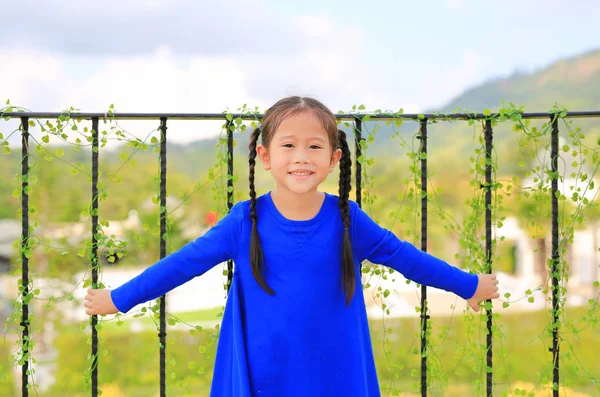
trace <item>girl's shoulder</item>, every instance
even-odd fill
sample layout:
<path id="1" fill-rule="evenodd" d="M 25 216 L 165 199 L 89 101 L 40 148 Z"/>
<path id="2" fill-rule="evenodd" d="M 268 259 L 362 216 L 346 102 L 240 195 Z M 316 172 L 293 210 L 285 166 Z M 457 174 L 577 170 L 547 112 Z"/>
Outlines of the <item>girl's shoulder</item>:
<path id="1" fill-rule="evenodd" d="M 339 202 L 340 198 L 338 195 L 325 192 L 327 199 L 333 201 L 339 208 Z M 358 203 L 355 201 L 350 199 L 348 200 L 351 213 L 352 214 L 359 208 Z"/>
<path id="2" fill-rule="evenodd" d="M 241 221 L 249 219 L 250 214 L 250 210 L 251 200 L 247 199 L 242 201 L 236 202 L 232 207 L 228 215 L 230 215 L 237 218 Z M 267 199 L 265 194 L 256 197 L 256 204 L 257 208 L 261 207 L 265 204 Z"/>

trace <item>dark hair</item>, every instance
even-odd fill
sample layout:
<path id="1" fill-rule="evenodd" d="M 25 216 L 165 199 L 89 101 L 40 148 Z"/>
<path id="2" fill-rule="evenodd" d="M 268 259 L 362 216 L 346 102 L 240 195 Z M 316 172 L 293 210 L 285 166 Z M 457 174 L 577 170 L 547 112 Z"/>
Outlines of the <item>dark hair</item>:
<path id="1" fill-rule="evenodd" d="M 337 128 L 337 123 L 334 115 L 327 107 L 317 100 L 305 97 L 291 96 L 280 100 L 267 110 L 260 127 L 255 129 L 252 133 L 249 144 L 249 178 L 250 216 L 252 224 L 250 247 L 250 261 L 253 275 L 261 287 L 270 294 L 274 296 L 274 291 L 266 284 L 263 278 L 264 260 L 257 227 L 255 180 L 255 169 L 258 138 L 262 137 L 262 144 L 268 148 L 275 132 L 283 120 L 294 115 L 307 110 L 312 111 L 321 121 L 334 151 L 336 147 L 341 149 L 339 191 L 339 205 L 344 229 L 341 266 L 342 274 L 342 289 L 346 297 L 346 302 L 348 306 L 356 288 L 354 263 L 350 233 L 350 222 L 349 195 L 351 188 L 351 157 L 345 133 Z"/>

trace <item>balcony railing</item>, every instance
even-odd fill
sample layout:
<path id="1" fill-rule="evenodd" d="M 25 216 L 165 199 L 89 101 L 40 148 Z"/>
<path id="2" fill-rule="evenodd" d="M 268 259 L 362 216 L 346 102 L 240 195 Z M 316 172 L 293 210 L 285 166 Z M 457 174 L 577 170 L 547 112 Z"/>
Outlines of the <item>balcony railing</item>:
<path id="1" fill-rule="evenodd" d="M 428 123 L 434 120 L 441 122 L 460 120 L 479 120 L 484 126 L 486 167 L 485 172 L 485 182 L 480 186 L 485 192 L 485 248 L 488 272 L 493 272 L 492 247 L 492 153 L 494 145 L 493 125 L 491 119 L 495 114 L 472 113 L 436 114 L 397 114 L 392 117 L 386 114 L 357 114 L 336 114 L 337 119 L 353 124 L 355 147 L 356 184 L 355 199 L 361 205 L 361 141 L 363 137 L 363 120 L 381 121 L 402 119 L 417 121 L 420 125 L 419 133 L 421 158 L 421 249 L 427 250 L 428 205 L 427 194 L 428 179 L 427 164 Z M 542 119 L 551 123 L 551 163 L 552 247 L 552 306 L 553 310 L 551 347 L 554 385 L 560 384 L 559 303 L 561 296 L 557 267 L 560 260 L 558 215 L 558 187 L 559 125 L 555 113 L 519 113 L 522 119 Z M 111 113 L 108 117 L 114 120 L 157 120 L 160 124 L 160 207 L 165 209 L 167 193 L 167 125 L 170 120 L 198 121 L 203 120 L 222 120 L 227 126 L 228 175 L 233 176 L 233 120 L 239 118 L 243 120 L 260 120 L 263 115 L 233 114 L 229 117 L 219 113 Z M 90 234 L 92 241 L 92 253 L 91 268 L 93 289 L 98 286 L 98 195 L 99 141 L 98 130 L 99 120 L 107 119 L 107 113 L 75 113 L 69 117 L 89 121 L 93 137 L 91 149 L 92 165 Z M 28 192 L 30 119 L 58 119 L 62 113 L 42 112 L 15 112 L 2 114 L 4 118 L 21 120 L 21 193 L 22 229 L 21 246 L 26 246 L 29 239 L 29 197 Z M 421 395 L 427 395 L 427 323 L 430 318 L 426 311 L 427 287 L 421 286 Z M 167 338 L 165 314 L 165 296 L 160 299 L 160 331 L 158 335 L 160 343 L 160 396 L 166 396 L 166 356 Z M 492 343 L 494 331 L 492 325 L 492 310 L 488 309 L 485 314 L 487 318 L 486 363 L 489 369 L 486 374 L 486 396 L 492 396 L 493 386 L 493 369 Z M 91 395 L 98 396 L 98 346 L 97 317 L 93 316 L 91 321 L 92 345 Z M 23 353 L 27 353 L 27 341 L 30 334 L 29 306 L 25 302 L 22 307 L 21 327 L 22 331 Z M 21 249 L 22 297 L 30 293 L 29 259 Z M 562 116 L 568 118 L 600 118 L 600 111 L 570 111 Z M 22 366 L 22 396 L 28 396 L 29 361 L 25 360 Z M 233 194 L 233 177 L 227 179 L 227 207 L 232 208 Z M 160 213 L 160 236 L 166 233 L 166 216 Z M 160 238 L 160 259 L 166 256 L 165 240 Z M 232 276 L 233 264 L 228 262 L 228 277 Z M 553 392 L 557 397 L 559 393 L 557 388 Z"/>

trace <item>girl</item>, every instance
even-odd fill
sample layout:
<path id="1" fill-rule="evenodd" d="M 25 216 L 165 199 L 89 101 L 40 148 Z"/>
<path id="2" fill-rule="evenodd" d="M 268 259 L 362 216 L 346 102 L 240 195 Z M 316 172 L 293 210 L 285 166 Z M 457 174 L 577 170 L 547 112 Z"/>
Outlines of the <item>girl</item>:
<path id="1" fill-rule="evenodd" d="M 415 282 L 447 290 L 465 299 L 474 310 L 479 311 L 479 301 L 499 297 L 495 275 L 478 275 L 466 273 L 418 249 L 377 225 L 355 202 L 349 201 L 351 157 L 344 132 L 337 129 L 336 119 L 329 109 L 315 99 L 295 97 L 281 99 L 266 112 L 261 126 L 252 133 L 250 144 L 250 200 L 236 204 L 227 215 L 204 235 L 150 267 L 116 290 L 89 290 L 84 306 L 88 315 L 125 313 L 138 304 L 158 297 L 231 258 L 236 264 L 221 326 L 211 393 L 213 397 L 349 396 L 366 397 L 380 396 L 360 276 L 360 263 L 365 260 L 391 267 Z M 275 180 L 275 190 L 256 198 L 254 179 L 256 155 Z M 340 161 L 339 197 L 321 192 L 317 189 Z"/>

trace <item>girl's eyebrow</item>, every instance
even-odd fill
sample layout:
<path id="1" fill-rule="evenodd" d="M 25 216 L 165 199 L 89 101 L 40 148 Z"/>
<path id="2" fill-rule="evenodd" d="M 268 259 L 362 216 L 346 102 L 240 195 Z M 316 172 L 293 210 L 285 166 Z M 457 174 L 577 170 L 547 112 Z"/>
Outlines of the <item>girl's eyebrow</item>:
<path id="1" fill-rule="evenodd" d="M 284 135 L 278 137 L 278 140 L 285 140 L 296 139 L 296 137 L 292 135 Z M 325 141 L 324 139 L 318 136 L 311 136 L 313 137 L 309 137 L 308 140 L 313 140 L 318 141 L 324 143 Z"/>

